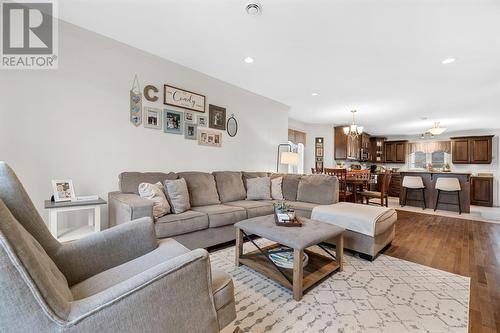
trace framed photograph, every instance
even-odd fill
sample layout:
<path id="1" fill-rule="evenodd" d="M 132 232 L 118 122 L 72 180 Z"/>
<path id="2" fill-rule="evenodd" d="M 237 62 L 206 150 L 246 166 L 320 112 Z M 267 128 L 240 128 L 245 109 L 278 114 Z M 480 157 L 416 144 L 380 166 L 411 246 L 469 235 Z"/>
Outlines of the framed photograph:
<path id="1" fill-rule="evenodd" d="M 222 132 L 213 131 L 206 129 L 199 128 L 198 131 L 198 144 L 201 145 L 216 147 L 221 147 L 222 145 Z"/>
<path id="2" fill-rule="evenodd" d="M 198 127 L 207 127 L 207 117 L 204 115 L 198 115 L 197 117 L 197 121 Z"/>
<path id="3" fill-rule="evenodd" d="M 197 125 L 193 123 L 187 123 L 186 121 L 185 125 L 185 129 L 184 134 L 185 139 L 192 140 L 196 140 L 197 138 Z"/>
<path id="4" fill-rule="evenodd" d="M 164 104 L 178 107 L 198 112 L 205 112 L 206 102 L 206 96 L 172 86 L 168 85 L 164 85 Z"/>
<path id="5" fill-rule="evenodd" d="M 225 130 L 226 128 L 226 109 L 221 107 L 220 107 L 210 104 L 209 107 L 209 127 L 212 128 L 220 130 Z"/>
<path id="6" fill-rule="evenodd" d="M 52 187 L 53 191 L 54 199 L 55 202 L 59 202 L 70 201 L 76 198 L 76 197 L 73 185 L 72 180 L 52 180 Z"/>
<path id="7" fill-rule="evenodd" d="M 164 125 L 164 133 L 179 134 L 183 134 L 184 124 L 184 112 L 180 111 L 175 111 L 166 109 L 163 111 Z"/>
<path id="8" fill-rule="evenodd" d="M 193 113 L 193 112 L 186 111 L 185 114 L 185 120 L 186 122 L 190 122 L 193 123 L 195 119 L 195 117 Z"/>
<path id="9" fill-rule="evenodd" d="M 149 128 L 157 129 L 161 129 L 163 128 L 162 123 L 162 110 L 157 108 L 148 107 L 144 107 L 144 127 Z"/>

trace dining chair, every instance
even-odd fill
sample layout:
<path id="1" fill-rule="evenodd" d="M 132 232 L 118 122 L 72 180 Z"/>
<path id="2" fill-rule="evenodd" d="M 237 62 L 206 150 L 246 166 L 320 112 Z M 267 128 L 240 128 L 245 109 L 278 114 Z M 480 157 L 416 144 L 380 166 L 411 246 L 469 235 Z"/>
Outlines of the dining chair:
<path id="1" fill-rule="evenodd" d="M 373 204 L 388 207 L 388 198 L 390 183 L 392 175 L 391 171 L 387 170 L 383 176 L 380 193 L 379 191 L 373 191 L 365 190 L 359 193 L 363 200 L 363 203 L 366 198 L 366 204 Z M 370 200 L 374 200 L 372 199 L 381 200 L 378 202 L 374 202 Z"/>
<path id="2" fill-rule="evenodd" d="M 347 170 L 343 168 L 324 168 L 324 173 L 328 175 L 336 176 L 339 182 L 339 200 L 342 201 L 350 201 L 353 194 L 352 192 L 348 191 L 347 186 L 346 177 L 347 179 Z"/>

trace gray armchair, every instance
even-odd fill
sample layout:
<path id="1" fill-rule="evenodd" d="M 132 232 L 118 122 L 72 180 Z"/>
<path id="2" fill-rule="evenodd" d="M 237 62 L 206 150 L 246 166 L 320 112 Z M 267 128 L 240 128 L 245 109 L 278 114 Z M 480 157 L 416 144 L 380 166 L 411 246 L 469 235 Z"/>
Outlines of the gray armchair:
<path id="1" fill-rule="evenodd" d="M 138 219 L 70 243 L 62 244 L 52 237 L 15 174 L 4 162 L 0 163 L 0 331 L 20 332 L 218 332 L 235 318 L 234 288 L 230 276 L 223 272 L 211 269 L 208 253 L 201 249 L 190 251 L 172 239 L 157 241 L 152 222 L 149 218 Z"/>

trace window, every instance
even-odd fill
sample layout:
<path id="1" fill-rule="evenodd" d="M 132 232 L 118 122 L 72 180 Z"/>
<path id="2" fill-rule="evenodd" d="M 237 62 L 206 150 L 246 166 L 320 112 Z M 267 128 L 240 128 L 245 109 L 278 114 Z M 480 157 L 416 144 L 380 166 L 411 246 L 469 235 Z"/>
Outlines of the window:
<path id="1" fill-rule="evenodd" d="M 426 168 L 427 163 L 426 160 L 426 154 L 423 152 L 415 152 L 413 167 L 416 168 Z"/>
<path id="2" fill-rule="evenodd" d="M 443 152 L 439 152 L 439 151 L 437 152 L 433 152 L 431 155 L 431 163 L 433 168 L 443 168 L 443 167 L 445 163 L 445 153 Z"/>
<path id="3" fill-rule="evenodd" d="M 441 151 L 437 151 L 430 153 L 426 153 L 417 151 L 417 152 L 410 154 L 410 167 L 413 168 L 425 169 L 429 163 L 434 168 L 443 168 L 443 166 L 449 162 L 449 154 Z"/>

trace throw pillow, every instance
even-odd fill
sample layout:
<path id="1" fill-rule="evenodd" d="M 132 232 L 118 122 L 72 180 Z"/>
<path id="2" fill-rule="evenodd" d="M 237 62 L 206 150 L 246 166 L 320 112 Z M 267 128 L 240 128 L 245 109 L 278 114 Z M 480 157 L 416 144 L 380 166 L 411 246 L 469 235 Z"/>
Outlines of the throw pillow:
<path id="1" fill-rule="evenodd" d="M 172 210 L 175 214 L 178 214 L 187 211 L 192 207 L 190 205 L 189 194 L 186 182 L 184 178 L 181 178 L 176 180 L 165 180 L 165 188 L 166 192 L 171 204 Z"/>
<path id="2" fill-rule="evenodd" d="M 140 197 L 148 199 L 153 201 L 153 218 L 157 219 L 171 212 L 170 206 L 166 198 L 162 188 L 163 188 L 162 184 L 159 182 L 155 184 L 147 183 L 139 183 L 138 190 Z"/>
<path id="3" fill-rule="evenodd" d="M 271 193 L 272 199 L 277 200 L 284 200 L 282 189 L 282 185 L 283 177 L 279 177 L 271 179 Z"/>
<path id="4" fill-rule="evenodd" d="M 246 179 L 247 189 L 247 200 L 271 200 L 271 181 L 270 177 L 260 177 L 256 178 Z"/>

